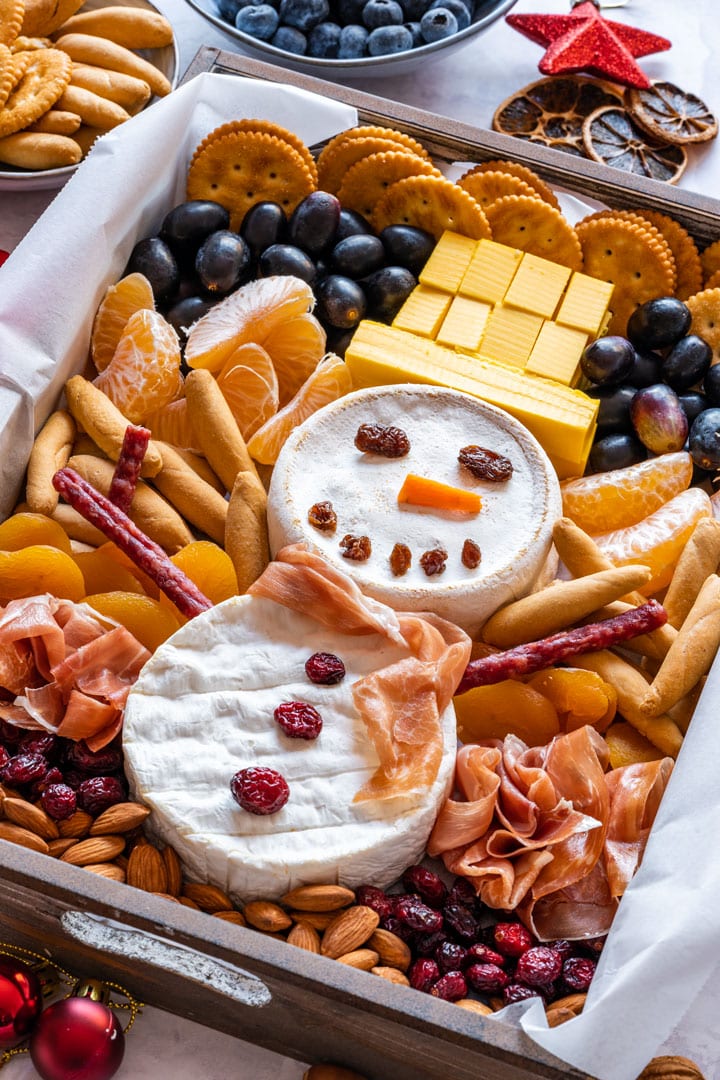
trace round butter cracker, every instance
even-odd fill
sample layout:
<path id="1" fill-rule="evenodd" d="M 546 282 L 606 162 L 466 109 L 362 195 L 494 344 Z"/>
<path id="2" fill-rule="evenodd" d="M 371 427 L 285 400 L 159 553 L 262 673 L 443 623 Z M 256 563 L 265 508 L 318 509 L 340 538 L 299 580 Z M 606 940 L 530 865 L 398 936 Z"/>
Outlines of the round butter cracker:
<path id="1" fill-rule="evenodd" d="M 376 205 L 372 217 L 372 224 L 377 233 L 390 224 L 405 224 L 426 230 L 438 240 L 445 230 L 452 230 L 473 239 L 491 239 L 491 231 L 486 215 L 474 199 L 455 183 L 442 177 L 430 176 L 412 176 L 392 184 Z"/>

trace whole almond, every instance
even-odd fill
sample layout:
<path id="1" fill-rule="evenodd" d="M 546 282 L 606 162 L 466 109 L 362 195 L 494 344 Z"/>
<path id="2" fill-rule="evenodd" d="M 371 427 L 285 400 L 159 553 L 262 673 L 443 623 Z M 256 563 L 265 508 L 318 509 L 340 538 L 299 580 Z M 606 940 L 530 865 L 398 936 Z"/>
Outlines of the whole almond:
<path id="1" fill-rule="evenodd" d="M 167 844 L 162 850 L 161 854 L 165 863 L 167 878 L 167 892 L 173 896 L 179 896 L 182 890 L 183 882 L 183 875 L 181 862 L 174 848 Z"/>
<path id="2" fill-rule="evenodd" d="M 81 810 L 76 810 L 74 814 L 68 818 L 57 823 L 60 836 L 80 838 L 87 836 L 94 820 L 91 815 Z"/>
<path id="3" fill-rule="evenodd" d="M 8 841 L 43 854 L 48 854 L 48 846 L 45 840 L 33 832 L 9 821 L 0 821 L 0 839 Z"/>
<path id="4" fill-rule="evenodd" d="M 311 926 L 315 929 L 320 932 L 324 931 L 336 917 L 337 912 L 305 912 L 297 910 L 290 910 L 288 913 L 294 922 L 302 922 Z"/>
<path id="5" fill-rule="evenodd" d="M 163 858 L 159 850 L 149 843 L 133 846 L 128 860 L 126 878 L 128 884 L 144 891 L 163 893 L 167 892 L 167 875 Z"/>
<path id="6" fill-rule="evenodd" d="M 188 897 L 182 895 L 178 897 L 179 903 L 185 906 L 194 910 L 201 911 L 199 905 Z"/>
<path id="7" fill-rule="evenodd" d="M 460 999 L 455 1004 L 464 1009 L 484 1016 L 491 1015 L 494 1011 L 490 1006 L 486 1005 L 479 1001 L 472 999 Z"/>
<path id="8" fill-rule="evenodd" d="M 361 905 L 356 905 L 341 912 L 336 916 L 324 932 L 321 942 L 321 951 L 322 955 L 335 959 L 357 949 L 363 945 L 377 928 L 379 921 L 379 915 L 369 907 Z"/>
<path id="9" fill-rule="evenodd" d="M 365 948 L 361 948 L 342 955 L 336 961 L 359 970 L 369 971 L 374 967 L 378 965 L 379 957 L 377 953 L 373 950 Z"/>
<path id="10" fill-rule="evenodd" d="M 368 947 L 377 951 L 384 966 L 397 968 L 404 972 L 409 968 L 412 958 L 411 950 L 407 944 L 397 935 L 389 931 L 377 928 L 367 942 Z"/>
<path id="11" fill-rule="evenodd" d="M 247 924 L 245 919 L 241 912 L 233 910 L 234 911 L 218 911 L 213 913 L 212 917 L 241 926 L 245 927 Z"/>
<path id="12" fill-rule="evenodd" d="M 287 939 L 288 943 L 313 953 L 320 953 L 320 937 L 316 929 L 309 924 L 303 921 L 295 923 L 289 933 Z"/>
<path id="13" fill-rule="evenodd" d="M 379 976 L 394 984 L 408 986 L 410 985 L 409 980 L 405 974 L 397 968 L 379 965 L 372 968 L 371 973 Z"/>
<path id="14" fill-rule="evenodd" d="M 104 862 L 85 865 L 84 869 L 111 880 L 124 883 L 126 879 L 125 871 L 112 862 Z"/>
<path id="15" fill-rule="evenodd" d="M 48 841 L 48 854 L 55 858 L 59 858 L 66 851 L 80 842 L 75 838 L 66 838 L 60 837 L 60 838 Z"/>
<path id="16" fill-rule="evenodd" d="M 233 910 L 233 904 L 227 894 L 217 887 L 208 884 L 196 883 L 188 883 L 183 886 L 182 895 L 194 901 L 201 910 L 213 914 L 222 910 L 228 911 Z"/>
<path id="17" fill-rule="evenodd" d="M 575 993 L 555 1000 L 546 1006 L 546 1015 L 548 1023 L 550 1027 L 558 1026 L 563 1023 L 573 1018 L 581 1013 L 585 1003 L 586 997 L 586 993 Z"/>
<path id="18" fill-rule="evenodd" d="M 152 894 L 160 898 L 167 900 L 176 904 L 180 904 L 178 898 L 168 893 L 157 892 L 157 893 Z"/>
<path id="19" fill-rule="evenodd" d="M 350 889 L 338 885 L 326 884 L 314 885 L 301 886 L 284 895 L 280 902 L 284 905 L 301 911 L 318 912 L 332 912 L 348 906 L 355 902 L 355 893 Z"/>
<path id="20" fill-rule="evenodd" d="M 704 1080 L 703 1074 L 694 1062 L 682 1056 L 669 1055 L 654 1058 L 645 1068 L 637 1080 Z"/>
<path id="21" fill-rule="evenodd" d="M 125 838 L 118 836 L 107 836 L 90 838 L 82 840 L 62 854 L 59 860 L 78 866 L 83 866 L 96 863 L 110 862 L 125 848 Z"/>
<path id="22" fill-rule="evenodd" d="M 367 1080 L 367 1078 L 360 1074 L 351 1070 L 338 1066 L 325 1064 L 311 1066 L 303 1075 L 303 1080 Z"/>
<path id="23" fill-rule="evenodd" d="M 292 919 L 279 905 L 268 901 L 253 901 L 246 904 L 243 909 L 243 913 L 249 925 L 259 930 L 276 933 L 286 929 L 292 925 Z"/>
<path id="24" fill-rule="evenodd" d="M 46 840 L 56 839 L 60 836 L 57 824 L 43 809 L 24 799 L 8 797 L 3 799 L 2 806 L 5 817 L 10 821 L 32 832 Z"/>
<path id="25" fill-rule="evenodd" d="M 90 836 L 126 833 L 140 826 L 150 814 L 150 809 L 138 803 L 129 801 L 115 804 L 107 809 L 95 819 L 89 831 Z"/>

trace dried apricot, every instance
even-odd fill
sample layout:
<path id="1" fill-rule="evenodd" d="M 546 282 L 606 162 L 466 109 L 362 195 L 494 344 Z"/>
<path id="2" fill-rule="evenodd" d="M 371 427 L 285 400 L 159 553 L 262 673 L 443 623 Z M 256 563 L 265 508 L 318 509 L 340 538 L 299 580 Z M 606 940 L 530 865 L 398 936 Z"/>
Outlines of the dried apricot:
<path id="1" fill-rule="evenodd" d="M 180 620 L 170 609 L 151 597 L 132 592 L 112 591 L 103 593 L 89 595 L 84 598 L 85 602 L 101 614 L 125 626 L 148 650 L 153 651 L 177 630 L 181 624 Z"/>
<path id="2" fill-rule="evenodd" d="M 130 592 L 144 594 L 144 589 L 133 572 L 128 568 L 122 565 L 103 548 L 85 552 L 75 552 L 72 557 L 82 572 L 85 583 L 86 591 L 91 594 L 118 591 Z"/>
<path id="3" fill-rule="evenodd" d="M 17 551 L 32 545 L 43 545 L 56 548 L 69 554 L 72 549 L 68 536 L 59 524 L 42 514 L 27 512 L 19 512 L 12 515 L 0 524 L 0 551 Z"/>
<path id="4" fill-rule="evenodd" d="M 666 755 L 655 746 L 632 725 L 624 721 L 620 721 L 611 725 L 604 736 L 609 749 L 611 768 L 617 768 L 636 763 L 658 760 Z"/>
<path id="5" fill-rule="evenodd" d="M 617 695 L 615 689 L 596 672 L 577 668 L 548 668 L 530 677 L 527 685 L 540 693 L 552 703 L 557 712 L 562 730 L 568 732 L 590 723 L 600 732 L 604 732 L 615 716 L 617 705 Z"/>
<path id="6" fill-rule="evenodd" d="M 237 576 L 230 556 L 218 545 L 210 541 L 194 541 L 181 549 L 171 557 L 171 561 L 187 575 L 214 605 L 238 594 Z M 169 605 L 177 615 L 175 607 L 168 598 L 161 594 L 160 601 L 163 605 Z"/>
<path id="7" fill-rule="evenodd" d="M 489 739 L 502 739 L 509 733 L 517 735 L 528 745 L 535 746 L 544 745 L 560 732 L 560 724 L 557 712 L 551 701 L 537 690 L 522 682 L 514 680 L 506 680 L 491 685 L 478 687 L 454 698 L 458 729 L 458 737 L 462 742 L 469 743 Z"/>
<path id="8" fill-rule="evenodd" d="M 34 544 L 15 551 L 0 551 L 0 603 L 45 593 L 79 603 L 86 591 L 82 573 L 68 552 L 46 545 Z"/>

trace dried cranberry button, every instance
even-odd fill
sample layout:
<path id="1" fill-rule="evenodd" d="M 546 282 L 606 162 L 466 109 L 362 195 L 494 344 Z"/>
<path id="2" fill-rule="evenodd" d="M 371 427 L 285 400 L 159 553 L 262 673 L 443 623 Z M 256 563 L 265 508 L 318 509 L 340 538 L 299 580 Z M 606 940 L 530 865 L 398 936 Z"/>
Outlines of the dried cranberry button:
<path id="1" fill-rule="evenodd" d="M 533 938 L 527 929 L 521 923 L 503 922 L 498 922 L 494 928 L 493 935 L 494 943 L 498 951 L 506 956 L 519 957 L 534 945 Z"/>
<path id="2" fill-rule="evenodd" d="M 287 736 L 295 739 L 314 740 L 320 734 L 322 727 L 322 719 L 318 711 L 310 704 L 293 701 L 280 704 L 274 711 L 274 718 Z"/>
<path id="3" fill-rule="evenodd" d="M 4 250 L 0 249 L 0 266 L 2 266 L 5 261 L 9 258 L 10 253 Z"/>
<path id="4" fill-rule="evenodd" d="M 515 972 L 515 980 L 526 985 L 542 988 L 549 986 L 560 974 L 563 968 L 563 963 L 561 955 L 551 948 L 544 946 L 537 946 L 529 949 L 518 959 Z"/>
<path id="5" fill-rule="evenodd" d="M 583 992 L 588 989 L 595 973 L 596 965 L 592 959 L 580 957 L 571 957 L 564 962 L 562 970 L 563 979 L 568 988 L 578 992 Z"/>
<path id="6" fill-rule="evenodd" d="M 267 815 L 276 813 L 287 803 L 289 796 L 289 788 L 285 779 L 276 770 L 266 767 L 250 767 L 239 771 L 233 776 L 230 785 L 232 795 L 241 808 L 256 815 Z"/>
<path id="7" fill-rule="evenodd" d="M 77 789 L 77 801 L 80 808 L 93 816 L 99 815 L 111 806 L 125 800 L 126 794 L 121 781 L 111 776 L 95 776 L 83 780 Z"/>
<path id="8" fill-rule="evenodd" d="M 313 683 L 321 685 L 333 685 L 340 682 L 346 674 L 346 669 L 341 659 L 334 654 L 323 652 L 317 652 L 308 658 L 305 664 L 305 670 L 308 677 Z"/>
<path id="9" fill-rule="evenodd" d="M 62 783 L 55 783 L 46 787 L 41 796 L 41 806 L 50 817 L 57 821 L 65 820 L 73 815 L 76 809 L 76 793 L 68 786 Z"/>

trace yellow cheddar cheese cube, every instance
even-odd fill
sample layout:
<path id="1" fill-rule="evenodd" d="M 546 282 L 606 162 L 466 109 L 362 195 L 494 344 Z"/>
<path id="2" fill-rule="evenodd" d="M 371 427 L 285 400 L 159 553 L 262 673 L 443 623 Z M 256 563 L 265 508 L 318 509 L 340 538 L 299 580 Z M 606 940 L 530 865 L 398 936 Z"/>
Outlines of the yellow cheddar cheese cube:
<path id="1" fill-rule="evenodd" d="M 478 240 L 475 252 L 468 266 L 458 290 L 462 295 L 493 304 L 501 303 L 523 256 L 523 251 L 486 239 Z"/>
<path id="2" fill-rule="evenodd" d="M 589 337 L 584 331 L 560 325 L 551 321 L 546 321 L 543 325 L 525 367 L 525 371 L 547 377 L 569 386 L 577 386 L 581 373 L 579 365 L 582 354 Z"/>
<path id="3" fill-rule="evenodd" d="M 529 253 L 525 253 L 505 294 L 503 305 L 512 306 L 541 316 L 547 319 L 552 318 L 557 308 L 571 274 L 569 268 Z"/>
<path id="4" fill-rule="evenodd" d="M 541 316 L 499 304 L 494 307 L 488 319 L 480 351 L 482 357 L 521 368 L 525 366 L 541 328 L 543 321 Z"/>
<path id="5" fill-rule="evenodd" d="M 452 293 L 456 293 L 476 249 L 477 241 L 447 229 L 441 236 L 419 275 L 419 283 Z"/>
<path id="6" fill-rule="evenodd" d="M 436 340 L 441 344 L 475 353 L 480 346 L 488 318 L 492 309 L 490 305 L 459 296 L 454 296 L 446 315 L 436 335 Z"/>
<path id="7" fill-rule="evenodd" d="M 556 322 L 583 331 L 590 335 L 597 336 L 606 320 L 614 285 L 609 282 L 602 281 L 579 272 L 574 272 L 567 287 L 566 292 L 556 316 Z"/>
<path id="8" fill-rule="evenodd" d="M 395 316 L 392 325 L 404 330 L 426 337 L 434 338 L 447 313 L 453 298 L 450 293 L 419 284 L 411 292 Z"/>

